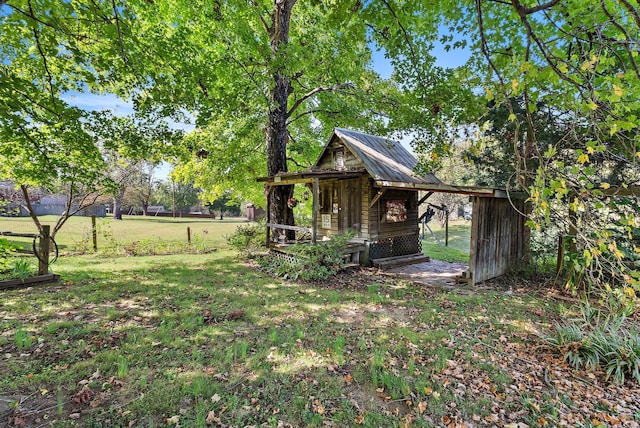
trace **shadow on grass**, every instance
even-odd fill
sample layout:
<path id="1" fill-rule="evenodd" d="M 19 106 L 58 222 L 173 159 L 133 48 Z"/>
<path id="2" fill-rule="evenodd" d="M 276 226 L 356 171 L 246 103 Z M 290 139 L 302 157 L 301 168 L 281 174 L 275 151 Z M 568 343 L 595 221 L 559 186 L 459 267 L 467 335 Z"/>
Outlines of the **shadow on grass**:
<path id="1" fill-rule="evenodd" d="M 64 424 L 80 408 L 84 426 L 127 425 L 166 425 L 166 420 L 175 416 L 182 426 L 205 426 L 207 417 L 220 419 L 226 425 L 321 426 L 328 421 L 337 426 L 350 426 L 359 421 L 370 426 L 401 426 L 407 417 L 422 421 L 418 426 L 429 426 L 424 414 L 438 419 L 452 410 L 445 403 L 455 402 L 461 417 L 472 411 L 483 417 L 491 412 L 491 401 L 475 400 L 492 392 L 466 401 L 444 385 L 441 378 L 453 360 L 466 365 L 466 371 L 479 379 L 489 378 L 503 391 L 511 379 L 485 357 L 481 368 L 475 362 L 474 334 L 495 342 L 503 334 L 526 331 L 531 300 L 528 296 L 505 298 L 498 292 L 458 295 L 384 276 L 354 274 L 354 282 L 298 283 L 271 278 L 240 261 L 228 252 L 208 255 L 97 259 L 89 257 L 69 258 L 58 267 L 64 282 L 54 287 L 21 290 L 2 294 L 0 350 L 1 391 L 26 392 L 41 401 L 53 394 L 53 405 L 34 410 L 41 403 L 24 404 L 21 416 L 45 418 Z M 417 402 L 424 402 L 428 410 L 416 411 Z M 440 399 L 427 396 L 436 390 Z"/>

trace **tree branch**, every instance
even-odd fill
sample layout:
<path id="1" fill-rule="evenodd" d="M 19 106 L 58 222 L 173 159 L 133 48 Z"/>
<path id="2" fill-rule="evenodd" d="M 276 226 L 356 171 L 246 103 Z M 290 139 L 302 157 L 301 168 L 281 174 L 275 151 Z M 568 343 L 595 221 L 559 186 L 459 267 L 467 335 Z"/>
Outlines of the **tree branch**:
<path id="1" fill-rule="evenodd" d="M 257 2 L 254 0 L 250 0 L 251 5 L 255 8 L 257 14 L 267 34 L 271 34 L 271 28 L 270 28 L 268 23 L 260 11 Z"/>
<path id="2" fill-rule="evenodd" d="M 476 8 L 478 19 L 478 23 L 481 42 L 481 50 L 487 61 L 488 61 L 489 65 L 500 81 L 501 87 L 505 87 L 505 83 L 503 78 L 495 64 L 491 58 L 485 33 L 484 27 L 484 23 L 482 9 L 481 0 L 476 0 Z"/>
<path id="3" fill-rule="evenodd" d="M 625 37 L 628 42 L 632 40 L 629 35 L 625 28 L 620 24 L 617 21 L 611 12 L 606 8 L 605 0 L 601 0 L 601 5 L 602 9 L 609 20 Z M 640 77 L 640 72 L 637 64 L 634 57 L 634 52 L 631 48 L 631 45 L 627 43 L 625 47 L 628 53 L 629 59 L 633 69 L 638 77 Z"/>
<path id="4" fill-rule="evenodd" d="M 527 18 L 527 13 L 522 13 L 529 9 L 527 9 L 522 6 L 519 0 L 512 0 L 512 5 L 521 18 L 521 21 L 524 25 L 527 31 L 527 33 L 535 42 L 547 62 L 558 76 L 563 80 L 575 86 L 576 88 L 581 89 L 582 85 L 572 79 L 560 70 L 558 68 L 556 64 L 550 56 L 544 44 L 536 34 Z M 544 5 L 548 5 L 547 8 L 558 2 L 559 1 L 554 0 Z M 580 92 L 581 96 L 586 99 L 581 90 Z M 480 0 L 477 0 L 478 3 Z M 547 9 L 543 8 L 542 10 Z"/>
<path id="5" fill-rule="evenodd" d="M 58 230 L 59 231 L 69 218 L 73 216 L 83 209 L 92 206 L 96 204 L 98 199 L 102 194 L 94 192 L 84 195 L 78 204 L 78 206 L 75 210 L 71 210 L 72 202 L 73 197 L 72 196 L 71 189 L 66 205 L 66 211 L 64 215 L 58 218 L 58 220 L 55 225 L 51 234 L 52 237 L 54 237 Z M 85 201 L 91 197 L 91 201 L 87 203 Z"/>
<path id="6" fill-rule="evenodd" d="M 523 17 L 527 15 L 531 14 L 544 10 L 546 10 L 554 6 L 560 2 L 560 0 L 552 0 L 548 2 L 543 4 L 542 4 L 529 8 L 519 7 L 517 10 L 520 16 Z"/>
<path id="7" fill-rule="evenodd" d="M 640 14 L 639 14 L 637 9 L 633 7 L 633 5 L 627 0 L 619 0 L 620 3 L 632 14 L 637 26 L 640 28 Z"/>
<path id="8" fill-rule="evenodd" d="M 306 100 L 321 92 L 335 91 L 339 91 L 345 89 L 353 89 L 356 87 L 351 83 L 344 83 L 331 86 L 324 86 L 318 87 L 307 93 L 297 100 L 289 110 L 286 115 L 287 118 L 291 116 L 296 109 Z"/>
<path id="9" fill-rule="evenodd" d="M 395 20 L 397 24 L 401 30 L 406 43 L 409 48 L 411 59 L 413 66 L 417 68 L 418 60 L 418 56 L 415 51 L 413 44 L 406 29 L 393 9 L 387 0 L 381 0 L 385 5 Z M 417 79 L 420 85 L 425 92 L 428 86 L 425 82 L 423 78 L 423 74 L 419 72 L 417 74 Z"/>
<path id="10" fill-rule="evenodd" d="M 49 159 L 45 150 L 43 150 L 39 143 L 33 138 L 21 124 L 17 124 L 17 128 L 18 127 L 20 132 L 27 140 L 31 142 L 36 149 L 42 156 L 44 160 L 47 165 L 50 164 L 50 159 Z"/>
<path id="11" fill-rule="evenodd" d="M 305 116 L 316 113 L 337 114 L 341 112 L 336 110 L 318 109 L 311 109 L 313 110 L 308 110 L 302 113 L 301 113 L 294 118 L 287 122 L 287 125 L 289 125 L 300 119 Z"/>
<path id="12" fill-rule="evenodd" d="M 25 185 L 20 185 L 25 203 L 24 207 L 27 211 L 34 222 L 39 232 L 42 233 L 42 226 L 32 206 L 28 192 L 28 187 Z"/>
<path id="13" fill-rule="evenodd" d="M 49 69 L 47 59 L 42 47 L 37 29 L 36 30 L 35 25 L 33 29 L 33 34 L 35 39 L 38 51 L 41 57 L 42 57 L 43 63 L 49 84 L 49 89 L 53 105 L 55 106 L 57 100 L 55 96 L 53 81 L 53 77 Z M 31 2 L 30 0 L 28 1 L 29 11 L 33 17 L 34 13 Z"/>
<path id="14" fill-rule="evenodd" d="M 125 51 L 120 24 L 120 21 L 115 2 L 115 0 L 111 0 L 112 8 L 115 20 L 116 30 L 117 32 L 119 45 L 120 49 L 120 53 L 125 64 L 126 65 L 130 63 Z M 132 65 L 130 65 L 131 71 L 135 73 L 135 71 Z"/>

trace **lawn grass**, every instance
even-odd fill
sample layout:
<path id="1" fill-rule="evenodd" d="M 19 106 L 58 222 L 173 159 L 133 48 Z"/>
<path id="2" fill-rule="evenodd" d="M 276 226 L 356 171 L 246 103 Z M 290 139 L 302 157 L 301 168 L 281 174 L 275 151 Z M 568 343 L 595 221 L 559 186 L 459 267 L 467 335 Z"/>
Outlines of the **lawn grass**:
<path id="1" fill-rule="evenodd" d="M 439 349 L 453 325 L 430 320 L 427 314 L 437 314 L 442 304 L 437 298 L 429 303 L 411 304 L 411 300 L 424 300 L 424 290 L 411 288 L 408 284 L 379 281 L 338 290 L 274 280 L 239 263 L 231 253 L 221 252 L 209 255 L 123 258 L 96 261 L 93 257 L 64 258 L 58 267 L 65 285 L 3 294 L 2 372 L 9 374 L 0 381 L 0 390 L 23 394 L 36 390 L 40 396 L 61 395 L 63 403 L 60 416 L 51 411 L 49 418 L 59 418 L 64 427 L 73 409 L 95 409 L 78 421 L 87 426 L 104 426 L 106 419 L 115 424 L 163 425 L 166 419 L 175 416 L 182 426 L 203 426 L 210 411 L 233 427 L 284 421 L 296 426 L 321 426 L 326 419 L 346 426 L 361 416 L 375 425 L 393 426 L 411 411 L 403 400 L 424 399 L 426 388 L 444 392 L 433 378 L 455 355 L 455 349 Z M 368 397 L 355 404 L 347 398 L 350 393 Z M 409 303 L 408 309 L 394 313 L 392 308 Z"/>
<path id="2" fill-rule="evenodd" d="M 449 228 L 449 234 L 448 245 L 446 245 L 445 235 L 445 228 L 436 221 L 430 222 L 429 226 L 440 242 L 437 241 L 429 231 L 425 227 L 422 243 L 423 253 L 434 259 L 452 262 L 465 263 L 469 263 L 470 245 L 470 239 L 471 223 L 463 220 L 450 221 Z"/>
<path id="3" fill-rule="evenodd" d="M 200 243 L 211 248 L 215 248 L 226 245 L 224 235 L 230 232 L 238 225 L 246 222 L 246 218 L 228 218 L 223 220 L 209 219 L 131 216 L 124 215 L 122 221 L 114 221 L 111 217 L 97 218 L 97 229 L 98 251 L 109 251 L 115 247 L 123 247 L 134 242 L 141 242 L 162 241 L 166 243 L 187 243 L 187 228 L 190 228 L 192 243 Z M 91 217 L 74 216 L 69 219 L 55 237 L 58 247 L 64 252 L 92 252 Z M 30 217 L 0 217 L 0 231 L 10 231 L 16 233 L 38 233 Z M 57 220 L 57 216 L 43 216 L 38 219 L 44 224 L 54 225 Z M 11 238 L 13 242 L 31 249 L 31 239 Z"/>
<path id="4" fill-rule="evenodd" d="M 229 426 L 316 427 L 324 426 L 429 427 L 469 422 L 478 427 L 524 422 L 531 426 L 592 424 L 594 420 L 640 419 L 633 395 L 622 405 L 608 394 L 589 394 L 619 404 L 595 409 L 584 397 L 596 380 L 568 368 L 559 355 L 548 354 L 539 335 L 550 329 L 562 306 L 527 289 L 505 292 L 500 288 L 445 290 L 384 275 L 373 269 L 361 269 L 321 283 L 302 283 L 270 278 L 222 246 L 214 253 L 145 257 L 65 256 L 54 267 L 62 279 L 60 284 L 0 292 L 0 397 L 11 402 L 5 411 L 0 406 L 0 425 L 71 427 Z"/>

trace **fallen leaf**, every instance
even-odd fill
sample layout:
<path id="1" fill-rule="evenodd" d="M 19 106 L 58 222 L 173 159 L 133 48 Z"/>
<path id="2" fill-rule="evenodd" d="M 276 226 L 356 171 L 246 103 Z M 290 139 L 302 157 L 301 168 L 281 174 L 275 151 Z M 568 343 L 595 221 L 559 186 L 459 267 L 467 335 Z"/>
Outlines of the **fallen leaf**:
<path id="1" fill-rule="evenodd" d="M 180 419 L 179 416 L 175 415 L 171 417 L 166 419 L 167 426 L 168 425 L 176 425 L 178 424 Z"/>
<path id="2" fill-rule="evenodd" d="M 427 402 L 422 401 L 420 402 L 419 402 L 417 407 L 420 414 L 424 413 L 424 410 L 425 412 L 427 406 L 426 403 Z"/>
<path id="3" fill-rule="evenodd" d="M 211 397 L 211 401 L 214 403 L 216 403 L 220 401 L 221 399 L 220 395 L 216 393 L 217 394 L 215 394 Z"/>
<path id="4" fill-rule="evenodd" d="M 207 418 L 205 419 L 205 423 L 208 425 L 213 425 L 214 423 L 219 424 L 221 424 L 221 420 L 220 418 L 216 416 L 215 412 L 213 410 L 209 412 Z"/>

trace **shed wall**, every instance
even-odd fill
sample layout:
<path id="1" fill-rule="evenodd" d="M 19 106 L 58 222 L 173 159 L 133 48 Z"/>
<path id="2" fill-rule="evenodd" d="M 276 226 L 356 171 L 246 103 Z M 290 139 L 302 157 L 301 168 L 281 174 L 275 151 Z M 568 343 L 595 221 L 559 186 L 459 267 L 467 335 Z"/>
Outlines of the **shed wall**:
<path id="1" fill-rule="evenodd" d="M 511 201 L 507 199 L 496 198 L 474 197 L 471 236 L 471 249 L 470 270 L 472 274 L 472 285 L 504 274 L 510 271 L 518 269 L 525 260 L 528 247 L 526 239 L 529 235 L 525 231 L 525 218 L 518 211 L 525 213 L 525 201 Z"/>

